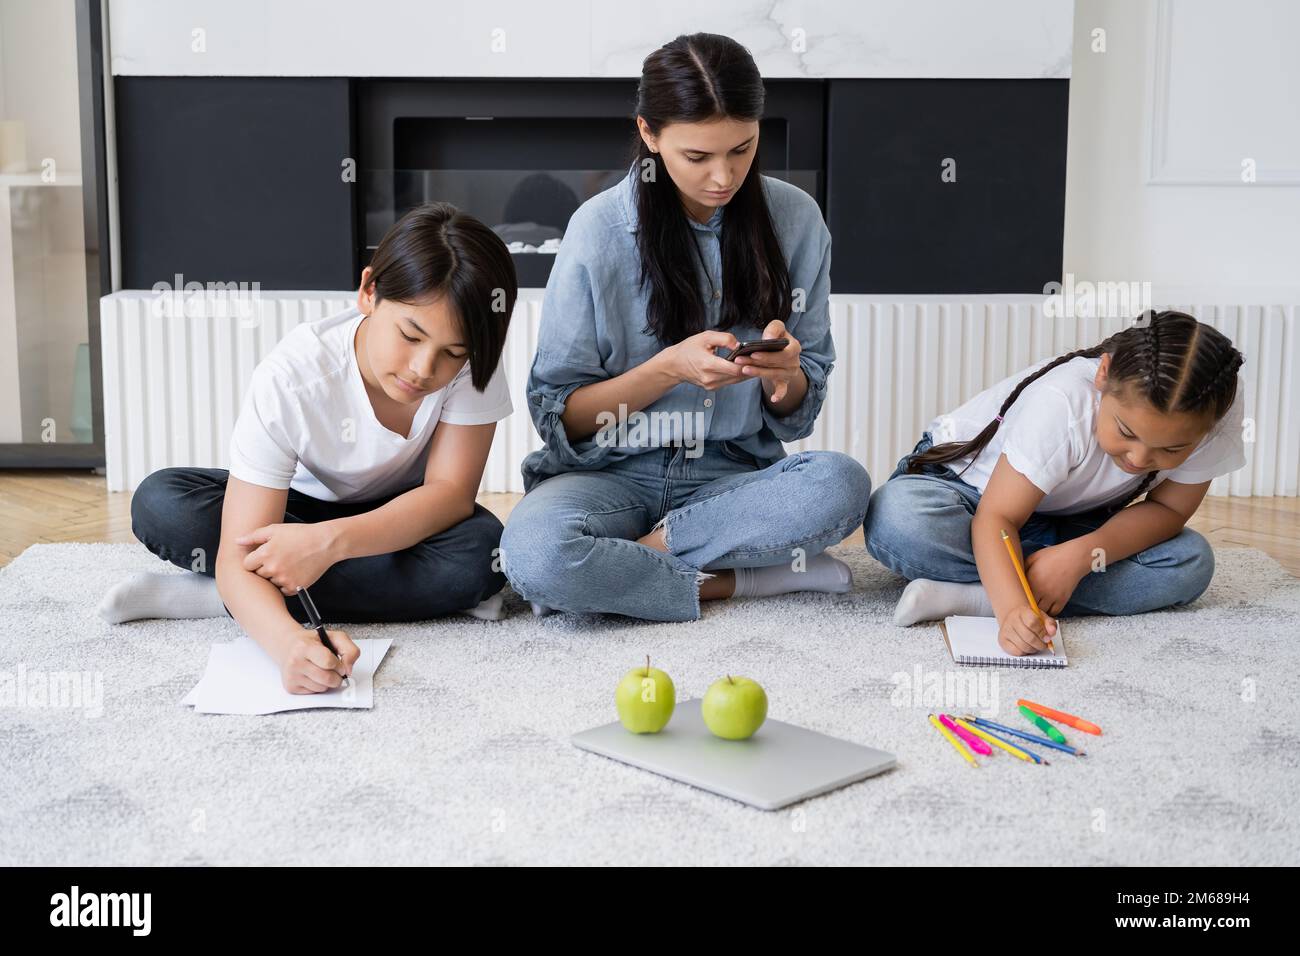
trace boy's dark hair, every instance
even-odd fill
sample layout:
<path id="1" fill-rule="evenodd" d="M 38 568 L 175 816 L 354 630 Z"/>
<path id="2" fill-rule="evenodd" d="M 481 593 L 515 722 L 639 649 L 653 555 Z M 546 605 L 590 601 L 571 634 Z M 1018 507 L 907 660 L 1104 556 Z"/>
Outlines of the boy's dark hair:
<path id="1" fill-rule="evenodd" d="M 969 441 L 944 443 L 910 457 L 905 471 L 916 474 L 925 465 L 938 465 L 977 455 L 989 444 L 1002 419 L 1026 387 L 1052 369 L 1075 358 L 1111 355 L 1107 378 L 1108 390 L 1113 392 L 1129 386 L 1161 413 L 1208 414 L 1217 422 L 1229 410 L 1235 400 L 1239 369 L 1245 359 L 1223 333 L 1183 312 L 1147 310 L 1133 325 L 1111 336 L 1095 346 L 1061 355 L 1018 383 L 1001 406 L 997 417 Z M 1120 509 L 1146 492 L 1158 472 L 1151 470 L 1129 498 L 1112 506 L 1113 511 Z"/>
<path id="2" fill-rule="evenodd" d="M 410 210 L 387 231 L 371 259 L 373 289 L 377 302 L 387 299 L 414 304 L 425 304 L 446 294 L 467 346 L 472 385 L 482 393 L 499 362 L 517 295 L 517 280 L 512 258 L 500 237 L 482 222 L 445 202 L 430 202 Z"/>

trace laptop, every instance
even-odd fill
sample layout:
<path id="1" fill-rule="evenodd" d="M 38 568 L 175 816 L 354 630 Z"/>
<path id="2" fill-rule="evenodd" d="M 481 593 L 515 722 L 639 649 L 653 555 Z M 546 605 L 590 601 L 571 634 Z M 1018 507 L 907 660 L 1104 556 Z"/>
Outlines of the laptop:
<path id="1" fill-rule="evenodd" d="M 895 755 L 769 718 L 750 739 L 737 741 L 715 737 L 704 723 L 699 698 L 678 702 L 669 724 L 657 734 L 633 734 L 616 721 L 572 735 L 572 743 L 580 748 L 764 810 L 775 810 L 871 777 L 896 766 Z"/>

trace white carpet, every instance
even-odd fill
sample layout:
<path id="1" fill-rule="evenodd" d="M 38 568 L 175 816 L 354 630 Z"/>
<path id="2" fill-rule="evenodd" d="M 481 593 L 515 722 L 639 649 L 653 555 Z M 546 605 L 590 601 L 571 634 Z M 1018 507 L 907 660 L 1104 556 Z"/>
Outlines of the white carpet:
<path id="1" fill-rule="evenodd" d="M 1300 583 L 1258 550 L 1222 550 L 1213 586 L 1193 608 L 1118 620 L 1095 618 L 1068 622 L 1069 671 L 998 671 L 998 720 L 1016 726 L 1015 699 L 1023 696 L 1079 713 L 1104 727 L 1100 739 L 1070 732 L 1090 753 L 1036 768 L 1002 755 L 972 771 L 930 727 L 926 701 L 897 700 L 895 675 L 973 673 L 950 663 L 934 627 L 894 628 L 888 616 L 902 585 L 861 551 L 835 549 L 855 567 L 856 591 L 844 596 L 807 595 L 711 605 L 700 622 L 665 625 L 563 615 L 536 620 L 512 592 L 509 619 L 485 623 L 461 616 L 420 625 L 354 626 L 352 634 L 395 638 L 377 677 L 371 712 L 309 711 L 266 717 L 201 716 L 177 706 L 201 673 L 211 643 L 236 636 L 233 621 L 155 621 L 109 627 L 92 610 L 107 586 L 131 571 L 166 567 L 139 545 L 33 545 L 0 574 L 0 673 L 89 671 L 103 676 L 103 715 L 27 704 L 0 707 L 0 864 L 287 864 L 291 863 L 654 864 L 1300 864 L 1300 820 L 1291 808 L 1299 778 Z M 646 652 L 674 678 L 680 697 L 697 696 L 726 671 L 757 678 L 769 691 L 771 716 L 895 752 L 900 766 L 891 772 L 780 812 L 766 813 L 575 749 L 569 734 L 614 719 L 614 685 Z"/>

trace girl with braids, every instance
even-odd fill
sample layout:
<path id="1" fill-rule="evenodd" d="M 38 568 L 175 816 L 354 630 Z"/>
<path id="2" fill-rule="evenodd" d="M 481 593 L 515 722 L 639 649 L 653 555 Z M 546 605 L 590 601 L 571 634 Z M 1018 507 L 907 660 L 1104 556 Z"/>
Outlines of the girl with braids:
<path id="1" fill-rule="evenodd" d="M 765 90 L 749 51 L 723 35 L 679 36 L 646 58 L 638 92 L 632 164 L 620 183 L 585 202 L 570 220 L 545 291 L 537 348 L 527 387 L 529 411 L 545 446 L 523 462 L 526 495 L 511 513 L 502 540 L 502 565 L 513 586 L 539 614 L 551 610 L 613 613 L 650 620 L 691 620 L 700 617 L 700 601 L 808 590 L 842 592 L 852 587 L 848 565 L 823 552 L 860 526 L 871 490 L 867 473 L 855 459 L 835 452 L 786 453 L 782 446 L 811 434 L 835 355 L 828 320 L 830 236 L 815 200 L 797 187 L 760 174 L 757 157 Z M 788 339 L 784 349 L 728 360 L 714 351 L 758 338 Z"/>
<path id="2" fill-rule="evenodd" d="M 1182 312 L 1147 312 L 1131 326 L 1091 348 L 1074 351 L 1010 377 L 935 420 L 871 501 L 864 530 L 868 552 L 888 567 L 911 580 L 894 612 L 900 626 L 955 615 L 997 616 L 1000 646 L 1013 655 L 1038 652 L 1055 630 L 1055 616 L 1138 613 L 1192 602 L 1207 588 L 1214 569 L 1213 551 L 1202 536 L 1185 527 L 1215 478 L 1245 465 L 1238 373 L 1244 359 L 1222 333 Z M 1027 578 L 1047 623 L 1032 612 L 1001 538 L 1003 528 L 1024 551 Z"/>

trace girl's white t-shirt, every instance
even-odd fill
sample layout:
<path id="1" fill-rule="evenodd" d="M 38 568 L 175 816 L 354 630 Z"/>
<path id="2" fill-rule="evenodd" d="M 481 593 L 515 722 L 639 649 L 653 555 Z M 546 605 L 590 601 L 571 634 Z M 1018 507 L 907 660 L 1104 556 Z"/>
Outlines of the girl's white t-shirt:
<path id="1" fill-rule="evenodd" d="M 986 447 L 972 460 L 970 456 L 947 463 L 964 481 L 983 492 L 1000 456 L 1005 453 L 1010 464 L 1045 494 L 1035 512 L 1049 514 L 1078 514 L 1128 498 L 1146 476 L 1126 473 L 1097 445 L 1096 430 L 1101 394 L 1093 383 L 1101 358 L 1078 357 L 1051 370 L 1023 390 Z M 1179 467 L 1158 472 L 1150 488 L 1167 479 L 1188 484 L 1204 482 L 1239 469 L 1246 463 L 1242 430 L 1244 389 L 1239 386 L 1234 403 Z M 996 417 L 1004 401 L 1017 384 L 1052 359 L 1037 364 L 986 389 L 950 413 L 936 417 L 927 428 L 936 444 L 970 441 Z"/>
<path id="2" fill-rule="evenodd" d="M 501 362 L 482 393 L 474 390 L 468 361 L 447 386 L 423 397 L 408 436 L 401 436 L 381 424 L 375 414 L 357 363 L 353 339 L 364 314 L 355 308 L 292 328 L 255 369 L 230 441 L 230 475 L 258 486 L 296 491 L 326 501 L 368 501 L 407 491 L 423 483 L 430 442 L 437 424 L 474 425 L 498 421 L 510 415 L 513 407 Z"/>

